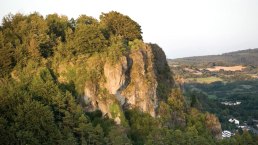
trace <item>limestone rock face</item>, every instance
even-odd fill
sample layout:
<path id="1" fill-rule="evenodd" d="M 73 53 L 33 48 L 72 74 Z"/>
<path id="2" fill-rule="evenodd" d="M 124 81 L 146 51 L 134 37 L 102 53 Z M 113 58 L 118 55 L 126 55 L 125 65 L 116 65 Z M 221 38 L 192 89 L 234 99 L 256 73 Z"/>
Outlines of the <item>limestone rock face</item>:
<path id="1" fill-rule="evenodd" d="M 104 75 L 106 78 L 105 88 L 112 94 L 116 94 L 119 89 L 123 86 L 125 85 L 126 79 L 126 74 L 125 74 L 128 69 L 128 65 L 127 58 L 124 56 L 123 56 L 120 61 L 115 64 L 109 63 L 111 62 L 106 62 L 104 66 Z"/>
<path id="2" fill-rule="evenodd" d="M 158 92 L 159 82 L 167 82 L 168 87 L 173 87 L 173 81 L 171 76 L 162 76 L 165 75 L 171 75 L 167 64 L 166 57 L 164 53 L 161 48 L 156 45 L 148 44 L 144 44 L 143 46 L 137 49 L 132 49 L 128 54 L 121 56 L 117 62 L 112 62 L 106 61 L 103 67 L 103 73 L 105 80 L 104 82 L 87 82 L 85 85 L 85 99 L 90 101 L 93 108 L 99 109 L 105 114 L 113 118 L 118 124 L 121 120 L 117 117 L 121 117 L 121 113 L 122 109 L 131 108 L 137 108 L 149 114 L 154 117 L 156 116 L 156 111 L 160 97 Z M 109 106 L 116 103 L 120 105 L 115 107 Z M 168 73 L 162 73 L 165 71 L 169 71 Z M 109 94 L 111 95 L 104 95 Z"/>
<path id="3" fill-rule="evenodd" d="M 157 102 L 158 102 L 156 90 L 157 88 L 157 77 L 155 74 L 154 61 L 154 57 L 152 52 L 150 46 L 145 46 L 144 48 L 137 50 L 132 51 L 129 57 L 131 59 L 132 63 L 130 70 L 129 79 L 130 77 L 130 83 L 123 91 L 122 89 L 122 94 L 126 99 L 126 104 L 131 108 L 137 107 L 138 108 L 145 112 L 147 112 L 153 116 L 155 116 L 155 110 L 157 106 Z"/>

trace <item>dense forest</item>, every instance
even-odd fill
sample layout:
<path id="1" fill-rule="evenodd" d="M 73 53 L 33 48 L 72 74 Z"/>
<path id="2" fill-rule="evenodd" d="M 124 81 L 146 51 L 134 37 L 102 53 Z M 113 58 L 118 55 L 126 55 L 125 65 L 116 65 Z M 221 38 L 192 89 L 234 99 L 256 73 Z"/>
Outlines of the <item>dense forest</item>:
<path id="1" fill-rule="evenodd" d="M 228 130 L 237 130 L 238 128 L 234 125 L 231 124 L 228 120 L 231 118 L 237 118 L 240 122 L 240 126 L 245 124 L 252 127 L 257 128 L 255 120 L 258 120 L 258 110 L 257 106 L 258 102 L 257 93 L 258 86 L 257 80 L 250 80 L 246 81 L 238 81 L 227 83 L 219 82 L 215 82 L 208 84 L 194 83 L 190 83 L 185 85 L 185 89 L 186 95 L 191 100 L 194 96 L 196 100 L 196 104 L 191 104 L 196 106 L 200 110 L 207 111 L 216 114 L 219 118 L 223 129 Z M 241 102 L 241 104 L 232 106 L 227 106 L 221 102 L 237 102 L 235 101 Z"/>
<path id="2" fill-rule="evenodd" d="M 258 132 L 258 126 L 257 121 L 258 117 L 257 110 L 258 99 L 257 95 L 258 83 L 258 70 L 257 66 L 254 62 L 255 58 L 258 58 L 257 49 L 249 49 L 240 51 L 232 52 L 216 56 L 207 56 L 184 58 L 173 60 L 169 60 L 169 64 L 178 83 L 181 87 L 187 103 L 191 106 L 197 108 L 203 112 L 207 111 L 216 115 L 219 119 L 221 124 L 222 130 L 227 130 L 233 132 L 242 132 L 243 130 L 247 130 L 257 136 Z M 230 119 L 236 119 L 238 123 L 236 124 L 231 122 Z M 243 61 L 237 61 L 239 60 L 245 60 Z"/>
<path id="3" fill-rule="evenodd" d="M 7 145 L 12 144 L 43 144 L 47 145 L 54 144 L 81 145 L 91 144 L 95 145 L 106 144 L 114 145 L 131 144 L 137 145 L 148 144 L 162 145 L 163 144 L 180 145 L 191 144 L 207 145 L 214 144 L 258 144 L 258 138 L 247 132 L 239 133 L 231 138 L 222 140 L 219 135 L 221 132 L 220 124 L 216 116 L 207 112 L 201 112 L 193 106 L 188 106 L 179 88 L 173 88 L 173 91 L 162 99 L 157 110 L 159 115 L 155 117 L 136 108 L 124 110 L 124 117 L 121 124 L 117 124 L 114 119 L 104 114 L 99 110 L 92 110 L 88 109 L 89 104 L 84 99 L 83 86 L 85 81 L 90 79 L 93 83 L 104 78 L 102 76 L 101 62 L 108 61 L 116 62 L 122 56 L 130 52 L 143 46 L 142 34 L 140 25 L 129 17 L 114 11 L 107 13 L 103 13 L 98 20 L 92 17 L 86 15 L 82 15 L 78 18 L 69 20 L 66 16 L 62 16 L 55 14 L 51 14 L 44 17 L 38 13 L 33 13 L 28 15 L 24 15 L 19 13 L 14 15 L 10 14 L 3 18 L 0 30 L 0 144 Z M 58 72 L 64 68 L 68 69 L 65 79 Z M 101 90 L 100 93 L 102 97 L 108 96 L 105 90 Z M 165 85 L 159 88 L 160 93 L 165 90 Z M 76 67 L 78 71 L 69 70 L 70 67 Z M 113 106 L 114 116 L 117 110 L 117 106 Z"/>

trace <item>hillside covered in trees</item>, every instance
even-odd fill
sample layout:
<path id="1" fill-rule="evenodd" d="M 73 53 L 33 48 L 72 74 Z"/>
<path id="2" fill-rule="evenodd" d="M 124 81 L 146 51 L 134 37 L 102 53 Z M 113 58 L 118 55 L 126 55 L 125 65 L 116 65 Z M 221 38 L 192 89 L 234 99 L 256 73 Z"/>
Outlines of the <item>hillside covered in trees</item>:
<path id="1" fill-rule="evenodd" d="M 199 56 L 191 57 L 181 58 L 170 60 L 172 62 L 177 62 L 183 64 L 189 64 L 201 67 L 205 66 L 222 65 L 240 65 L 238 64 L 245 65 L 249 65 L 258 66 L 258 48 L 254 48 L 256 49 L 250 49 L 237 51 L 233 52 L 225 53 L 221 55 L 217 55 Z"/>
<path id="2" fill-rule="evenodd" d="M 3 20 L 0 29 L 0 144 L 34 144 L 42 144 L 49 145 L 53 144 L 82 145 L 90 144 L 97 145 L 106 144 L 115 145 L 130 144 L 139 145 L 146 144 L 153 145 L 169 144 L 173 145 L 198 144 L 204 145 L 217 144 L 257 144 L 258 139 L 247 132 L 236 134 L 233 138 L 221 140 L 221 126 L 216 116 L 207 112 L 202 113 L 197 109 L 187 105 L 180 90 L 175 84 L 162 49 L 157 44 L 147 44 L 143 42 L 140 25 L 129 17 L 114 11 L 100 15 L 99 20 L 83 14 L 77 19 L 69 19 L 65 16 L 60 16 L 56 14 L 51 14 L 44 17 L 38 13 L 33 13 L 28 15 L 18 14 L 6 16 Z"/>
<path id="3" fill-rule="evenodd" d="M 257 108 L 258 100 L 257 93 L 258 85 L 258 68 L 256 64 L 256 58 L 258 58 L 258 49 L 251 49 L 240 51 L 232 52 L 217 56 L 206 56 L 186 58 L 171 60 L 168 61 L 172 71 L 173 71 L 174 77 L 183 90 L 187 103 L 204 112 L 208 111 L 208 112 L 216 114 L 220 121 L 222 129 L 235 133 L 236 132 L 241 132 L 244 130 L 248 130 L 257 136 L 258 132 L 258 122 L 257 124 L 258 114 Z M 232 118 L 237 120 L 237 124 L 231 122 Z"/>

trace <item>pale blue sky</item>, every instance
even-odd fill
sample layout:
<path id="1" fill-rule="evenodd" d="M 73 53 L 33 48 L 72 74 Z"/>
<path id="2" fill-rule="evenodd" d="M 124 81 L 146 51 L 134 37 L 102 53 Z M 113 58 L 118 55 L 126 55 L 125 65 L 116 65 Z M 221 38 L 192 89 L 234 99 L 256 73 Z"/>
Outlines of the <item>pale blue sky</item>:
<path id="1" fill-rule="evenodd" d="M 258 0 L 126 0 L 128 1 L 122 0 L 0 0 L 0 18 L 10 13 L 20 12 L 26 14 L 36 11 L 41 13 L 44 16 L 51 13 L 56 13 L 66 15 L 70 18 L 76 18 L 81 14 L 86 14 L 98 18 L 101 12 L 108 12 L 112 10 L 120 12 L 129 16 L 136 21 L 142 26 L 143 36 L 145 42 L 149 42 L 156 43 L 162 47 L 168 58 L 174 58 L 192 56 L 214 54 L 219 54 L 231 51 L 252 48 L 258 48 Z"/>

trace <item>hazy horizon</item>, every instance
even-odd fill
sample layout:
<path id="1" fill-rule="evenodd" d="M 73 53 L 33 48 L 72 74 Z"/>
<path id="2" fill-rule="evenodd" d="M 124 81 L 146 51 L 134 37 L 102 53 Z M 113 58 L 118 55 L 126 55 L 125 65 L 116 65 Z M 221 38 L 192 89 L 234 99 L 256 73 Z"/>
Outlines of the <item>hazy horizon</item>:
<path id="1" fill-rule="evenodd" d="M 166 58 L 169 59 L 176 59 L 183 58 L 194 57 L 207 56 L 220 55 L 227 54 L 225 53 L 230 53 L 234 52 L 247 50 L 258 49 L 258 48 L 249 48 L 247 49 L 242 49 L 230 51 L 220 52 L 222 53 L 211 54 L 197 55 L 183 57 L 173 58 Z"/>
<path id="2" fill-rule="evenodd" d="M 143 38 L 145 42 L 155 43 L 162 47 L 166 54 L 167 58 L 172 59 L 192 56 L 215 55 L 233 51 L 258 48 L 258 19 L 258 1 L 254 0 L 197 0 L 193 1 L 189 0 L 173 1 L 138 1 L 134 0 L 128 1 L 111 0 L 107 1 L 95 0 L 96 1 L 82 0 L 75 0 L 71 1 L 65 0 L 59 0 L 53 1 L 49 0 L 41 1 L 37 1 L 27 0 L 26 2 L 19 0 L 15 0 L 5 1 L 1 0 L 0 18 L 2 18 L 9 13 L 14 14 L 18 12 L 25 14 L 28 14 L 36 11 L 45 16 L 49 14 L 55 13 L 68 16 L 70 18 L 77 18 L 79 15 L 84 14 L 98 18 L 101 12 L 117 11 L 130 17 L 142 26 Z"/>

